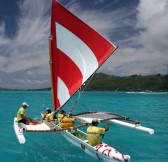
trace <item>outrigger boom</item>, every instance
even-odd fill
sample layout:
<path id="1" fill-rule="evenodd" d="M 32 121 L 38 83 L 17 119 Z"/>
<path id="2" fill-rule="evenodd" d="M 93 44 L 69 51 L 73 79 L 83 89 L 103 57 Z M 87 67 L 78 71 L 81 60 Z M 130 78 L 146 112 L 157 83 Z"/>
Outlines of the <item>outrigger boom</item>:
<path id="1" fill-rule="evenodd" d="M 74 115 L 73 117 L 82 122 L 83 122 L 83 124 L 76 126 L 75 126 L 68 128 L 63 128 L 59 129 L 54 128 L 52 124 L 48 122 L 44 121 L 43 122 L 43 123 L 36 125 L 26 125 L 21 123 L 20 126 L 21 124 L 22 131 L 27 132 L 58 132 L 66 130 L 77 129 L 84 127 L 91 124 L 91 120 L 94 118 L 86 118 L 85 119 L 84 114 L 88 116 L 92 116 L 94 113 L 95 118 L 98 118 L 99 122 L 107 121 L 108 120 L 113 123 L 117 124 L 131 128 L 141 131 L 147 132 L 152 135 L 153 133 L 154 135 L 154 131 L 153 129 L 142 126 L 141 125 L 139 121 L 130 119 L 130 118 L 116 114 L 112 113 L 98 112 L 88 112 L 84 113 L 81 113 L 77 115 Z M 102 118 L 102 116 L 106 116 L 108 115 L 108 118 Z M 109 116 L 110 114 L 111 116 L 110 118 Z M 125 121 L 121 121 L 121 120 L 125 120 Z M 131 123 L 127 123 L 129 122 L 133 122 Z M 125 122 L 126 120 L 127 122 Z M 88 115 L 89 114 L 91 115 Z M 16 122 L 16 119 L 15 120 Z"/>
<path id="2" fill-rule="evenodd" d="M 95 118 L 99 119 L 100 123 L 102 121 L 108 120 L 113 123 L 121 125 L 127 127 L 135 129 L 141 131 L 147 132 L 152 135 L 153 133 L 154 135 L 154 131 L 153 129 L 142 126 L 141 125 L 139 121 L 131 119 L 128 117 L 124 116 L 111 112 L 82 112 L 84 113 L 76 114 L 74 117 L 80 121 L 83 122 L 91 122 L 92 119 Z"/>

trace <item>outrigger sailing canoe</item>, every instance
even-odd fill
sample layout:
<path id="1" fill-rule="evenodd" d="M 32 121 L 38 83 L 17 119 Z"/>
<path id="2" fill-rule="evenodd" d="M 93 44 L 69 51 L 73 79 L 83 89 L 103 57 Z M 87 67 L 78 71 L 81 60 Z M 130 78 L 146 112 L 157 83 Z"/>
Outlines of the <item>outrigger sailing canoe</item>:
<path id="1" fill-rule="evenodd" d="M 49 38 L 50 60 L 51 78 L 52 92 L 53 106 L 56 114 L 78 90 L 96 71 L 111 55 L 115 51 L 117 47 L 76 17 L 59 3 L 55 0 L 53 0 L 52 4 L 51 27 L 51 34 Z M 90 124 L 93 118 L 97 118 L 100 122 L 102 121 L 109 120 L 114 123 L 133 128 L 142 131 L 148 132 L 151 134 L 155 133 L 153 129 L 142 127 L 139 122 L 131 119 L 127 117 L 123 116 L 110 112 L 83 112 L 72 116 L 84 124 L 76 126 L 70 128 L 62 129 L 54 122 L 48 122 L 44 121 L 40 124 L 32 125 L 18 124 L 17 119 L 14 119 L 14 128 L 16 135 L 18 139 L 21 144 L 25 143 L 25 138 L 23 132 L 59 132 L 69 141 L 73 144 L 79 147 L 87 153 L 91 155 L 100 160 L 112 162 L 126 162 L 130 161 L 130 156 L 121 154 L 112 147 L 107 144 L 103 143 L 93 147 L 89 145 L 87 139 L 87 135 L 82 131 L 78 129 L 89 124 Z M 71 113 L 75 106 L 77 101 L 70 111 Z M 76 130 L 74 134 L 74 129 Z"/>

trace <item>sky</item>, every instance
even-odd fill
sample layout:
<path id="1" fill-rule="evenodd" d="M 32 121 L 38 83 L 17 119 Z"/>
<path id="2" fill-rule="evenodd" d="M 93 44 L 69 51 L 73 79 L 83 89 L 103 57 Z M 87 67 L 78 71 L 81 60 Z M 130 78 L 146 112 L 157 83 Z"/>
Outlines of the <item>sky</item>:
<path id="1" fill-rule="evenodd" d="M 98 71 L 109 75 L 124 76 L 139 75 L 168 74 L 168 0 L 85 0 L 59 0 L 64 6 L 82 20 L 117 46 L 120 46 L 115 52 L 103 65 Z M 48 37 L 50 34 L 50 26 L 51 0 L 0 0 L 0 87 L 16 89 L 34 89 L 50 87 L 50 78 L 48 46 Z"/>

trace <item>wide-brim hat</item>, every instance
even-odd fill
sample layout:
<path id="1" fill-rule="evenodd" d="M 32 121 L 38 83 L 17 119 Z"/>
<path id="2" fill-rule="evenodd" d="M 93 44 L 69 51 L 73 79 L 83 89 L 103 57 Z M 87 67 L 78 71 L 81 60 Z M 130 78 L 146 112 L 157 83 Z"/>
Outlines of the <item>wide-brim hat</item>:
<path id="1" fill-rule="evenodd" d="M 99 120 L 95 118 L 96 119 L 92 119 L 92 122 L 97 123 L 99 123 Z"/>
<path id="2" fill-rule="evenodd" d="M 30 106 L 25 102 L 24 103 L 23 101 L 22 106 Z"/>

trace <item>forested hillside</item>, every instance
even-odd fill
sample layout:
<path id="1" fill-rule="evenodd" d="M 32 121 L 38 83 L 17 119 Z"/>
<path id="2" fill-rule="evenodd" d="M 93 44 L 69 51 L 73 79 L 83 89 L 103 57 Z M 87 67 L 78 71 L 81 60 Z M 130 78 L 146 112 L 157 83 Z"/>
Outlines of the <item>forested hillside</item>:
<path id="1" fill-rule="evenodd" d="M 107 74 L 98 73 L 100 74 L 95 74 L 95 75 L 89 83 L 86 89 L 86 90 L 107 91 L 160 91 L 168 92 L 168 75 L 159 75 L 161 74 L 156 75 L 144 76 L 139 75 L 125 76 L 124 77 L 105 75 Z"/>
<path id="2" fill-rule="evenodd" d="M 168 75 L 159 75 L 161 74 L 144 76 L 139 75 L 125 76 L 122 77 L 118 76 L 114 76 L 108 75 L 101 73 L 96 73 L 89 82 L 85 90 L 90 91 L 145 91 L 164 92 L 168 92 Z M 52 88 L 45 88 L 43 89 L 32 89 L 35 90 L 49 90 Z M 0 86 L 0 90 L 8 90 L 1 87 Z M 29 90 L 33 90 L 31 89 L 26 89 Z"/>

